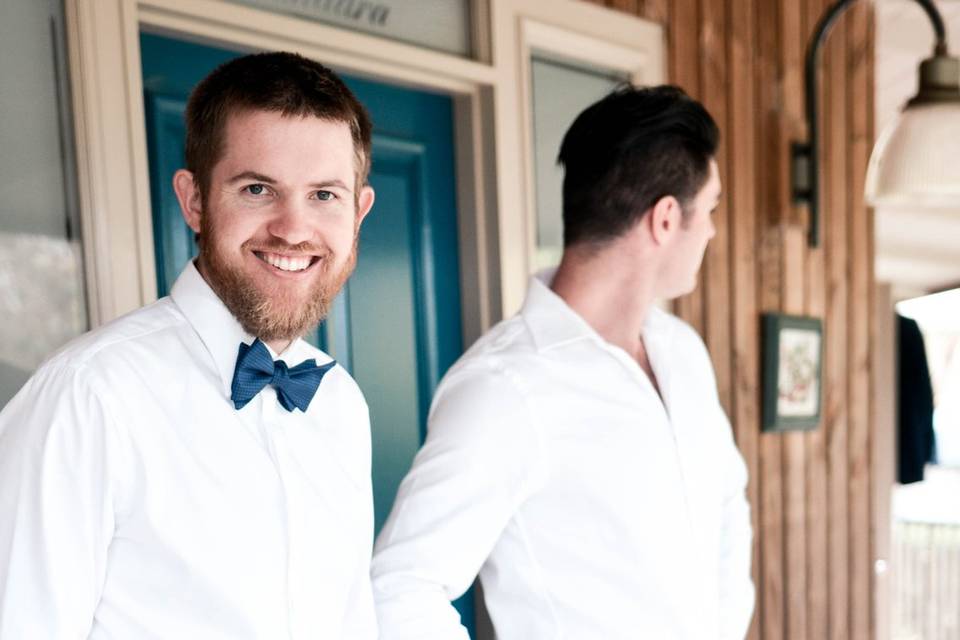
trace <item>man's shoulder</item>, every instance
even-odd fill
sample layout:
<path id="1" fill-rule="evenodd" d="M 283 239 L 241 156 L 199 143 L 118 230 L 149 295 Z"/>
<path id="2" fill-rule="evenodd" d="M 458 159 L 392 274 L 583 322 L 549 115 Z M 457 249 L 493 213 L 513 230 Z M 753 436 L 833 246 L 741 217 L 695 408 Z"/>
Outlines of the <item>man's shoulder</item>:
<path id="1" fill-rule="evenodd" d="M 122 395 L 132 382 L 143 378 L 143 370 L 154 371 L 157 362 L 164 362 L 172 353 L 169 340 L 156 342 L 156 337 L 178 326 L 183 321 L 165 298 L 75 338 L 45 360 L 4 409 L 3 417 L 10 419 L 0 429 L 10 428 L 10 421 L 26 423 L 35 417 L 47 428 L 52 428 L 54 411 L 87 412 L 112 403 L 108 398 Z M 144 353 L 152 353 L 152 361 L 144 361 Z"/>
<path id="2" fill-rule="evenodd" d="M 467 371 L 482 371 L 486 369 L 503 370 L 518 366 L 522 363 L 536 357 L 538 353 L 536 344 L 532 332 L 519 314 L 500 322 L 486 332 L 471 345 L 450 370 L 450 374 L 461 374 Z"/>
<path id="3" fill-rule="evenodd" d="M 111 321 L 70 341 L 49 357 L 41 366 L 41 370 L 52 367 L 88 370 L 102 366 L 109 366 L 118 357 L 124 359 L 150 353 L 158 357 L 164 354 L 164 338 L 188 323 L 169 298 L 163 298 L 155 302 Z"/>
<path id="4" fill-rule="evenodd" d="M 434 396 L 434 406 L 443 400 L 482 406 L 485 411 L 497 406 L 505 407 L 527 395 L 529 391 L 528 381 L 537 378 L 539 368 L 551 365 L 538 349 L 534 336 L 524 320 L 521 313 L 497 324 L 480 337 L 454 364 L 444 376 Z"/>

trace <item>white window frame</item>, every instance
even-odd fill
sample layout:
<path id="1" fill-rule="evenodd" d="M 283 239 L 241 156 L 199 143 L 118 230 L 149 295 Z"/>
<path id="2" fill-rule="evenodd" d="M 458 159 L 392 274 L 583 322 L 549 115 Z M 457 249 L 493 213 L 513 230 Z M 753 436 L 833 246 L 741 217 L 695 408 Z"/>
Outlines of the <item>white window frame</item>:
<path id="1" fill-rule="evenodd" d="M 516 311 L 522 302 L 535 251 L 535 225 L 530 78 L 531 52 L 535 49 L 620 72 L 643 84 L 661 83 L 664 76 L 664 39 L 662 26 L 591 4 L 569 0 L 474 0 L 474 60 L 301 19 L 215 0 L 66 0 L 70 65 L 76 127 L 82 227 L 91 318 L 94 327 L 154 300 L 157 296 L 138 32 L 143 29 L 249 50 L 289 49 L 355 74 L 450 94 L 454 99 L 457 167 L 463 333 L 467 345 L 497 320 Z"/>

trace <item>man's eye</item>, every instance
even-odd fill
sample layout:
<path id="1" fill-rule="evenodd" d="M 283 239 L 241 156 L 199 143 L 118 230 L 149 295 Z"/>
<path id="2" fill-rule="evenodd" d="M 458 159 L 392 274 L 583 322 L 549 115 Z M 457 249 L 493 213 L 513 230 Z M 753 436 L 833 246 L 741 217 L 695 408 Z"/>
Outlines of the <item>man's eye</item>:
<path id="1" fill-rule="evenodd" d="M 317 199 L 323 201 L 330 201 L 335 199 L 337 197 L 332 192 L 320 190 L 316 194 Z"/>
<path id="2" fill-rule="evenodd" d="M 250 194 L 256 196 L 263 195 L 267 189 L 265 185 L 261 184 L 251 184 L 244 189 Z"/>

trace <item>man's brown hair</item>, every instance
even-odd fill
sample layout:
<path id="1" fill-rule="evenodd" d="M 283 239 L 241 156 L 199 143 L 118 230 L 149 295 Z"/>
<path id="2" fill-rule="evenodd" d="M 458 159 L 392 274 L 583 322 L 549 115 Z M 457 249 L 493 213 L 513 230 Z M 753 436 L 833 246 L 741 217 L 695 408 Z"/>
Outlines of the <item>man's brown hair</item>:
<path id="1" fill-rule="evenodd" d="M 265 111 L 278 112 L 285 116 L 312 116 L 331 121 L 346 123 L 350 128 L 355 154 L 356 194 L 365 183 L 370 170 L 371 122 L 365 109 L 339 77 L 322 64 L 293 53 L 272 52 L 248 55 L 228 61 L 217 68 L 196 86 L 190 96 L 186 109 L 186 143 L 185 154 L 186 168 L 192 172 L 204 203 L 208 194 L 213 168 L 224 153 L 224 134 L 229 116 L 250 111 Z"/>

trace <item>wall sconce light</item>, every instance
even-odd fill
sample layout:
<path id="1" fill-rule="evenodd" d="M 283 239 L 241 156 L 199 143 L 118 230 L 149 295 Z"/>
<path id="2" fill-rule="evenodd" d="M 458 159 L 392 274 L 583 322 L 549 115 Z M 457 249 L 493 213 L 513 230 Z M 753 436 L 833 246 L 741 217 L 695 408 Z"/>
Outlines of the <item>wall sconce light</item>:
<path id="1" fill-rule="evenodd" d="M 872 152 L 866 178 L 865 196 L 870 205 L 925 207 L 960 206 L 960 60 L 948 55 L 943 19 L 932 0 L 915 0 L 924 10 L 932 23 L 936 38 L 933 55 L 921 63 L 919 71 L 919 89 L 917 95 L 907 102 L 898 118 L 880 136 Z M 794 142 L 792 146 L 792 189 L 794 202 L 809 204 L 809 246 L 819 246 L 820 236 L 819 201 L 819 141 L 817 82 L 817 66 L 819 50 L 835 21 L 856 0 L 837 0 L 820 19 L 806 53 L 805 64 L 805 104 L 809 139 L 806 143 Z"/>

